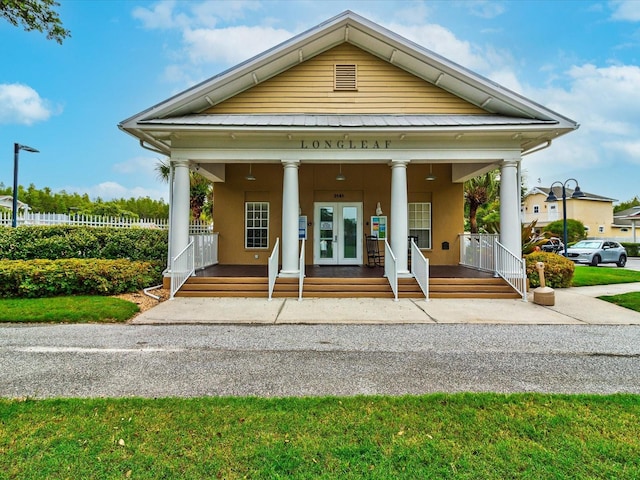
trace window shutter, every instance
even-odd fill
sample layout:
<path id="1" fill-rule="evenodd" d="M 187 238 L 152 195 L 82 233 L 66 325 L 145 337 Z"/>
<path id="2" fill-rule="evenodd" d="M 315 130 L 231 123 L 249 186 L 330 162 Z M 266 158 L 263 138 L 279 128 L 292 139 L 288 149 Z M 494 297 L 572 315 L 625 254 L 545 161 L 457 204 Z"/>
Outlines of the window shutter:
<path id="1" fill-rule="evenodd" d="M 342 90 L 353 91 L 357 90 L 357 70 L 355 64 L 335 64 L 334 86 L 334 90 Z"/>

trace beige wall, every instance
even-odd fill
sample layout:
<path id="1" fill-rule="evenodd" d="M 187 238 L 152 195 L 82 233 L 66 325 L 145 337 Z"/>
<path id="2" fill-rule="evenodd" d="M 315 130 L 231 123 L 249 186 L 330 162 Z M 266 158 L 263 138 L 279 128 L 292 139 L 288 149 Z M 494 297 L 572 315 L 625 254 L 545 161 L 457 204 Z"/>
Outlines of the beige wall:
<path id="1" fill-rule="evenodd" d="M 568 198 L 566 201 L 567 205 L 567 218 L 581 221 L 589 229 L 587 233 L 588 237 L 607 237 L 618 236 L 618 233 L 613 231 L 612 227 L 613 219 L 613 207 L 612 202 Z M 548 215 L 549 207 L 550 203 L 545 202 L 547 197 L 542 194 L 533 194 L 527 196 L 522 203 L 525 208 L 523 219 L 523 223 L 527 224 L 534 220 L 538 219 L 537 227 L 542 227 L 548 225 L 553 220 L 549 220 Z M 562 201 L 560 198 L 559 201 L 555 202 L 558 214 L 557 220 L 563 220 L 563 210 Z M 533 213 L 534 205 L 540 206 L 540 214 Z M 599 232 L 599 226 L 604 226 L 604 232 Z"/>
<path id="2" fill-rule="evenodd" d="M 283 169 L 281 165 L 252 165 L 252 171 L 257 181 L 247 181 L 244 177 L 248 172 L 248 165 L 237 165 L 227 164 L 226 169 L 226 181 L 215 185 L 214 221 L 216 230 L 219 234 L 219 260 L 221 264 L 265 264 L 277 237 L 281 235 Z M 339 182 L 334 179 L 340 169 L 338 164 L 300 164 L 299 176 L 300 208 L 311 224 L 314 220 L 314 202 L 363 202 L 363 230 L 366 235 L 370 230 L 369 219 L 375 212 L 378 201 L 391 224 L 390 205 L 391 168 L 385 165 L 366 165 L 342 164 L 342 171 L 347 180 Z M 428 165 L 408 165 L 408 202 L 432 202 L 432 249 L 422 251 L 433 265 L 456 265 L 459 259 L 459 247 L 458 234 L 463 231 L 463 195 L 462 184 L 450 184 L 451 165 L 433 165 L 433 172 L 438 178 L 435 182 L 424 181 L 429 169 Z M 270 201 L 269 249 L 244 249 L 244 201 Z M 313 225 L 308 227 L 306 254 L 308 264 L 313 263 Z M 442 250 L 442 242 L 449 242 L 449 250 Z M 366 263 L 366 249 L 363 258 Z"/>
<path id="3" fill-rule="evenodd" d="M 215 106 L 204 112 L 213 114 L 232 113 L 258 114 L 263 113 L 319 113 L 330 114 L 340 113 L 407 114 L 411 113 L 452 114 L 488 114 L 484 110 L 372 55 L 346 43 L 317 56 Z M 334 67 L 336 63 L 357 64 L 357 91 L 334 91 Z"/>

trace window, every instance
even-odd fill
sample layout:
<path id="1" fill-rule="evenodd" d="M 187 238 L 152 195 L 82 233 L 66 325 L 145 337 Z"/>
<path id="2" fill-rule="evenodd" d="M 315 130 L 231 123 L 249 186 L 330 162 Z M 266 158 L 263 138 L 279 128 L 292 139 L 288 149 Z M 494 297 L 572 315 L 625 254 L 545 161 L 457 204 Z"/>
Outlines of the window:
<path id="1" fill-rule="evenodd" d="M 540 213 L 540 206 L 538 205 L 534 205 L 533 208 L 533 213 L 536 214 Z"/>
<path id="2" fill-rule="evenodd" d="M 268 248 L 269 228 L 269 202 L 245 202 L 245 248 L 257 248 L 264 249 Z"/>
<path id="3" fill-rule="evenodd" d="M 428 249 L 432 248 L 431 243 L 431 203 L 409 203 L 408 206 L 409 211 L 408 213 L 409 235 L 417 237 L 417 245 L 419 248 Z"/>
<path id="4" fill-rule="evenodd" d="M 605 227 L 604 225 L 600 225 L 598 228 L 598 232 L 600 233 L 604 233 L 605 231 Z"/>
<path id="5" fill-rule="evenodd" d="M 334 90 L 347 91 L 357 91 L 357 69 L 355 64 L 336 64 L 334 72 Z"/>

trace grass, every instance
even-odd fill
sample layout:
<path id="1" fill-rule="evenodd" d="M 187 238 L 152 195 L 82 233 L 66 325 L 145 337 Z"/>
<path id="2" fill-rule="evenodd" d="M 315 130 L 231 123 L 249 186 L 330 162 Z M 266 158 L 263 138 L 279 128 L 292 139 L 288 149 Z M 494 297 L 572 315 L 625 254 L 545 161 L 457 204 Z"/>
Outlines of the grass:
<path id="1" fill-rule="evenodd" d="M 266 399 L 252 398 L 0 400 L 0 478 L 38 479 L 43 478 L 223 478 L 227 479 L 246 478 L 346 478 L 497 479 L 512 478 L 640 478 L 640 397 L 635 395 L 585 396 L 526 394 L 507 395 L 484 393 L 393 397 L 303 398 Z"/>
<path id="2" fill-rule="evenodd" d="M 615 304 L 635 311 L 640 312 L 640 292 L 633 292 L 629 293 L 607 296 L 602 296 L 598 297 L 598 298 Z"/>
<path id="3" fill-rule="evenodd" d="M 573 286 L 586 286 L 603 285 L 621 283 L 625 283 L 640 282 L 640 271 L 636 271 L 622 268 L 599 267 L 583 266 L 576 266 L 572 283 Z"/>
<path id="4" fill-rule="evenodd" d="M 69 296 L 67 297 L 59 297 L 28 299 L 0 299 L 0 322 L 46 322 L 69 323 L 105 322 L 123 322 L 129 319 L 139 311 L 139 307 L 133 303 L 119 298 L 103 296 Z"/>

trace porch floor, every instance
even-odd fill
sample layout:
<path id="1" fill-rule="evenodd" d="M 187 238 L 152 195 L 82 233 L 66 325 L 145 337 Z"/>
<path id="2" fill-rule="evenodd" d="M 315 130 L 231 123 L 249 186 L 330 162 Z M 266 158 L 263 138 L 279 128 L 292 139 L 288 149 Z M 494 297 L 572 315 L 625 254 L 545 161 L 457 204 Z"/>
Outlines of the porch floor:
<path id="1" fill-rule="evenodd" d="M 306 265 L 305 270 L 306 277 L 343 278 L 376 278 L 384 276 L 384 267 L 352 266 L 312 265 Z M 197 277 L 268 277 L 268 267 L 264 265 L 222 265 L 218 264 L 195 272 Z M 429 270 L 429 278 L 493 278 L 493 274 L 457 265 L 430 265 Z"/>

